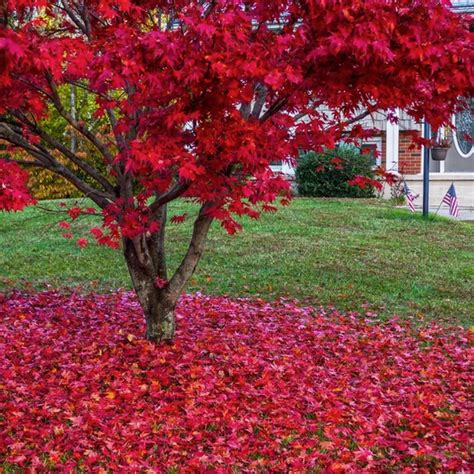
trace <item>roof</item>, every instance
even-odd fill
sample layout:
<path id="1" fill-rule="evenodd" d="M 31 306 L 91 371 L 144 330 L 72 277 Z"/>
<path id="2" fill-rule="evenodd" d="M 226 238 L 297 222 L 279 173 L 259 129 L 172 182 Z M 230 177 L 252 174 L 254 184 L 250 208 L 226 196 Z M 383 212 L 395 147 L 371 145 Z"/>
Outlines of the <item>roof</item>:
<path id="1" fill-rule="evenodd" d="M 474 0 L 451 0 L 453 10 L 457 12 L 464 13 L 474 13 Z"/>

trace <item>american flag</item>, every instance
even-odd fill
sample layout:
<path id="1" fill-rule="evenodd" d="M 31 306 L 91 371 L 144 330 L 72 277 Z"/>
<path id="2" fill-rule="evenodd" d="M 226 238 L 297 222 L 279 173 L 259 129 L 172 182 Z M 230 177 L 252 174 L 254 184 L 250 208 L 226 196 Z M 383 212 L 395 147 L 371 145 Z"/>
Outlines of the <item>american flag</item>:
<path id="1" fill-rule="evenodd" d="M 415 207 L 414 203 L 415 199 L 419 196 L 415 196 L 408 187 L 407 183 L 404 180 L 404 193 L 406 197 L 406 199 L 407 205 L 411 212 L 415 212 Z"/>
<path id="2" fill-rule="evenodd" d="M 456 192 L 455 189 L 454 184 L 451 184 L 451 185 L 446 194 L 443 198 L 442 203 L 446 203 L 449 207 L 449 214 L 455 217 L 459 217 L 459 209 Z"/>

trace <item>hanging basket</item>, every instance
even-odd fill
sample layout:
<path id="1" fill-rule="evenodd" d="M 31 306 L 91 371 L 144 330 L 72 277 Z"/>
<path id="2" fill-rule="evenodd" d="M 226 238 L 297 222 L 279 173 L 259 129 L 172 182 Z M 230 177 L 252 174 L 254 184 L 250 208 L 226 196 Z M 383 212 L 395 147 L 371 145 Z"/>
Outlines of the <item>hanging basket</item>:
<path id="1" fill-rule="evenodd" d="M 446 158 L 449 148 L 447 147 L 438 147 L 434 146 L 436 147 L 431 148 L 431 156 L 434 161 L 444 161 Z"/>

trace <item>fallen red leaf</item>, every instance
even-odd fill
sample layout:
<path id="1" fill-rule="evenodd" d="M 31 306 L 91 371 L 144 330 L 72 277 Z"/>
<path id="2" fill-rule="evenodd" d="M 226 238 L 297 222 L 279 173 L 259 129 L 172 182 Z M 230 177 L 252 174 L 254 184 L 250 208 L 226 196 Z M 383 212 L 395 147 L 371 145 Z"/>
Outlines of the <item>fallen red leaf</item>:
<path id="1" fill-rule="evenodd" d="M 30 295 L 17 292 L 0 300 L 0 458 L 21 471 L 96 472 L 159 472 L 173 468 L 187 472 L 307 472 L 314 468 L 328 472 L 471 472 L 470 448 L 474 411 L 467 391 L 473 380 L 468 330 L 429 325 L 418 330 L 395 320 L 380 325 L 356 313 L 342 314 L 304 307 L 284 299 L 271 304 L 261 300 L 229 299 L 223 297 L 183 296 L 177 308 L 179 330 L 174 345 L 156 346 L 142 339 L 143 323 L 139 306 L 133 294 L 83 295 L 48 292 Z"/>

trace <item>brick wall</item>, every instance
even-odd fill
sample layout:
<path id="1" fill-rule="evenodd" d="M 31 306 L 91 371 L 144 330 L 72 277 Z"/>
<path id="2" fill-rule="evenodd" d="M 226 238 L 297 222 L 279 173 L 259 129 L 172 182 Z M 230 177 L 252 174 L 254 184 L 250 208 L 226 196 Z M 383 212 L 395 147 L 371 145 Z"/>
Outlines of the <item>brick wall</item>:
<path id="1" fill-rule="evenodd" d="M 413 133 L 418 133 L 420 132 L 408 131 L 404 131 L 400 130 L 399 139 L 399 171 L 404 174 L 412 175 L 421 173 L 422 160 L 420 147 L 418 146 L 413 147 L 412 141 Z"/>

